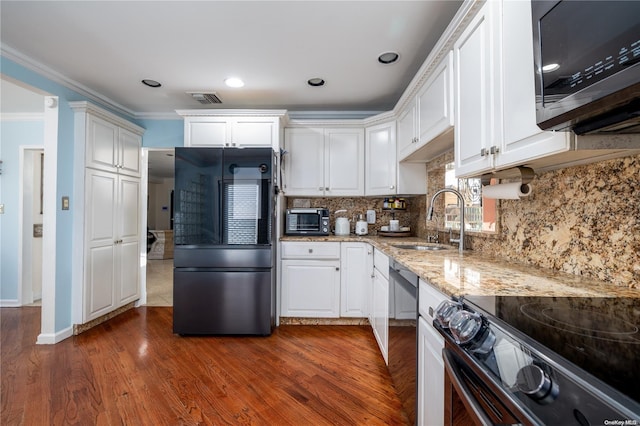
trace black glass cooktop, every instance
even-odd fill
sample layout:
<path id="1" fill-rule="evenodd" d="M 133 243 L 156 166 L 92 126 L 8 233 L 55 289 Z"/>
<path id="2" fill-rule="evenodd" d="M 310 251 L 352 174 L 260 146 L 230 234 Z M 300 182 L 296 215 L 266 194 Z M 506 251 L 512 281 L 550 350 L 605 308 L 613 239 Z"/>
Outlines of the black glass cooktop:
<path id="1" fill-rule="evenodd" d="M 469 296 L 464 298 L 465 302 L 470 302 L 490 316 L 496 317 L 540 344 L 563 357 L 637 402 L 640 402 L 640 318 L 640 298 L 605 298 L 490 296 Z"/>

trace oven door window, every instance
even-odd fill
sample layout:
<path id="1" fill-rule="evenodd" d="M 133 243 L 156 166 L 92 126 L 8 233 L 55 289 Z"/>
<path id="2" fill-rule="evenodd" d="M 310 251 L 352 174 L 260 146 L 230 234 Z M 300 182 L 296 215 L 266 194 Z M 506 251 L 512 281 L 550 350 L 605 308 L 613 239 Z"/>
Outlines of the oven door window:
<path id="1" fill-rule="evenodd" d="M 300 231 L 305 231 L 312 232 L 317 231 L 321 229 L 320 224 L 320 215 L 313 213 L 298 213 L 294 215 L 294 219 L 291 223 L 293 227 L 293 230 Z"/>

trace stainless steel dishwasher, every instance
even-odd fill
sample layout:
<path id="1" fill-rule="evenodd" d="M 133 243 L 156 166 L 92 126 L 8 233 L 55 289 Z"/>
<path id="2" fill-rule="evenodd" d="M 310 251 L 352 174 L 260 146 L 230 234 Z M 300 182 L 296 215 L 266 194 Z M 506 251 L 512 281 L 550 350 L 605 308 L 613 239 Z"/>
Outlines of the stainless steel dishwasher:
<path id="1" fill-rule="evenodd" d="M 389 267 L 389 325 L 388 368 L 398 395 L 411 425 L 415 424 L 416 420 L 417 380 L 417 323 L 418 301 L 418 276 L 402 265 L 392 260 Z"/>

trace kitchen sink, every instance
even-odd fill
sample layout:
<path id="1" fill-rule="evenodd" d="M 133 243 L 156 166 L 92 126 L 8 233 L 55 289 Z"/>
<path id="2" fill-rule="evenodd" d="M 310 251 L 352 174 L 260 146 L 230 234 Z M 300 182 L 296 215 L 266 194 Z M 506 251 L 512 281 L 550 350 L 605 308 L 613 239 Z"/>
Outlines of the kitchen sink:
<path id="1" fill-rule="evenodd" d="M 398 245 L 393 245 L 394 247 L 402 249 L 413 250 L 436 251 L 443 250 L 447 250 L 448 248 L 443 246 L 429 245 L 407 244 L 396 244 Z"/>

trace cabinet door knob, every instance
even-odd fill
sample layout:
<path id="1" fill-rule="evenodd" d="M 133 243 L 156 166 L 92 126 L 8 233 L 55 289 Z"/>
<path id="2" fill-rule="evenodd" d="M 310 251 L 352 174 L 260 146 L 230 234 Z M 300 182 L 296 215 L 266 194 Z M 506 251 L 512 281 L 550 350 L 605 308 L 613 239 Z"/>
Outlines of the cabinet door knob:
<path id="1" fill-rule="evenodd" d="M 496 154 L 499 153 L 499 148 L 496 146 L 492 146 L 490 149 L 490 153 L 492 154 Z"/>
<path id="2" fill-rule="evenodd" d="M 325 189 L 323 187 L 319 187 L 319 191 L 323 191 Z"/>
<path id="3" fill-rule="evenodd" d="M 308 249 L 308 253 L 313 253 L 313 249 Z"/>
<path id="4" fill-rule="evenodd" d="M 486 148 L 482 148 L 480 153 L 481 157 L 483 157 L 487 155 L 487 150 Z"/>
<path id="5" fill-rule="evenodd" d="M 393 189 L 396 187 L 394 185 L 390 185 L 389 189 Z"/>
<path id="6" fill-rule="evenodd" d="M 325 191 L 329 191 L 329 187 L 325 187 Z"/>
<path id="7" fill-rule="evenodd" d="M 341 269 L 338 267 L 336 267 L 335 270 L 338 271 Z"/>

